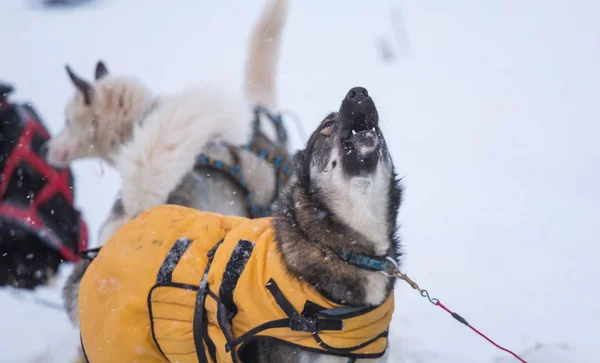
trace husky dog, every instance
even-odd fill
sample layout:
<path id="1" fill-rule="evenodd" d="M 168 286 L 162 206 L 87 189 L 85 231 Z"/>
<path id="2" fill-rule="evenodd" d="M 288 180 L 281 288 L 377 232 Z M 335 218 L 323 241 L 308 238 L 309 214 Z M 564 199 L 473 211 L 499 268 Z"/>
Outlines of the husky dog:
<path id="1" fill-rule="evenodd" d="M 274 227 L 279 248 L 289 272 L 315 286 L 322 295 L 336 302 L 351 306 L 364 306 L 381 304 L 394 289 L 394 278 L 345 262 L 336 252 L 342 249 L 359 255 L 384 257 L 399 261 L 400 247 L 397 235 L 397 217 L 402 195 L 402 189 L 380 128 L 376 106 L 365 88 L 355 86 L 345 97 L 338 112 L 327 116 L 310 138 L 305 149 L 294 155 L 293 172 L 296 179 L 281 197 L 274 215 Z M 272 341 L 258 343 L 244 353 L 244 362 L 335 362 L 346 363 L 349 359 L 318 355 Z"/>
<path id="2" fill-rule="evenodd" d="M 245 96 L 214 86 L 197 87 L 173 96 L 154 97 L 146 87 L 134 79 L 111 76 L 103 62 L 99 62 L 96 69 L 96 82 L 91 85 L 66 68 L 77 91 L 66 107 L 67 123 L 62 131 L 48 144 L 48 159 L 56 165 L 64 165 L 74 160 L 89 157 L 99 157 L 116 167 L 122 177 L 123 183 L 119 198 L 115 202 L 108 218 L 102 226 L 99 235 L 99 245 L 103 243 L 126 222 L 145 210 L 161 204 L 177 204 L 218 213 L 251 217 L 244 189 L 251 191 L 255 204 L 266 205 L 275 199 L 279 191 L 275 166 L 251 151 L 236 147 L 247 142 L 253 115 L 251 104 L 260 104 L 271 110 L 276 108 L 275 79 L 281 33 L 287 9 L 287 0 L 269 0 L 250 36 L 244 83 Z M 68 279 L 63 293 L 68 313 L 74 325 L 78 320 L 77 298 L 79 282 L 89 263 L 82 260 Z M 250 144 L 272 154 L 287 158 L 287 145 L 272 141 L 275 130 L 266 128 L 265 132 L 254 132 Z M 209 166 L 197 164 L 199 154 L 239 167 L 247 188 L 242 188 L 235 180 Z"/>

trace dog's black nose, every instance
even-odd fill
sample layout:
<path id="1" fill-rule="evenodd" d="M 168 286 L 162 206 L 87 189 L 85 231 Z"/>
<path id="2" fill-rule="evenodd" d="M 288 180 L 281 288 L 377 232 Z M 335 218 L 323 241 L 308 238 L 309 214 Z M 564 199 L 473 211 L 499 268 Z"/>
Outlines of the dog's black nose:
<path id="1" fill-rule="evenodd" d="M 373 128 L 378 126 L 378 113 L 375 105 L 367 90 L 363 87 L 353 87 L 347 94 L 343 101 L 339 112 L 343 118 L 347 126 L 358 132 L 359 131 Z"/>
<path id="2" fill-rule="evenodd" d="M 365 88 L 361 87 L 353 87 L 348 93 L 346 97 L 348 100 L 355 101 L 359 101 L 365 98 L 368 98 L 369 96 L 368 92 Z"/>

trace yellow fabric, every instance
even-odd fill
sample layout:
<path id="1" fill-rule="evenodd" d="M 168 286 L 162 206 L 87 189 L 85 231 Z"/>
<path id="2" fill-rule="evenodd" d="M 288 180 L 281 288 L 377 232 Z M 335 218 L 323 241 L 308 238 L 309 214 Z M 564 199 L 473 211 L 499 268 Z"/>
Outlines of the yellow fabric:
<path id="1" fill-rule="evenodd" d="M 142 214 L 119 230 L 102 248 L 87 270 L 81 282 L 79 296 L 81 335 L 86 355 L 91 363 L 110 362 L 198 362 L 194 340 L 193 321 L 197 288 L 203 276 L 208 260 L 207 254 L 220 240 L 224 239 L 216 251 L 207 278 L 209 292 L 220 298 L 219 292 L 227 262 L 241 239 L 254 243 L 254 247 L 234 290 L 233 299 L 238 311 L 232 322 L 234 339 L 263 323 L 287 317 L 265 286 L 271 277 L 298 313 L 302 312 L 307 299 L 327 309 L 341 307 L 327 300 L 305 282 L 297 279 L 287 273 L 275 244 L 271 218 L 249 219 L 203 212 L 178 206 L 168 205 L 154 208 Z M 318 334 L 324 343 L 335 348 L 347 348 L 369 341 L 388 329 L 394 307 L 392 295 L 382 305 L 362 315 L 344 320 L 344 328 L 340 331 L 322 331 Z M 218 302 L 208 295 L 204 305 L 207 311 L 208 335 L 215 345 L 218 362 L 232 362 L 231 354 L 225 351 L 226 339 L 217 321 Z M 180 238 L 193 240 L 173 270 L 171 284 L 167 286 L 155 286 L 158 272 L 172 246 Z M 257 336 L 269 336 L 325 353 L 324 348 L 317 343 L 310 332 L 299 332 L 286 328 L 276 328 L 260 332 Z M 385 351 L 388 338 L 382 337 L 361 349 L 355 350 L 352 354 L 379 354 Z M 210 356 L 205 345 L 206 355 L 211 362 Z"/>

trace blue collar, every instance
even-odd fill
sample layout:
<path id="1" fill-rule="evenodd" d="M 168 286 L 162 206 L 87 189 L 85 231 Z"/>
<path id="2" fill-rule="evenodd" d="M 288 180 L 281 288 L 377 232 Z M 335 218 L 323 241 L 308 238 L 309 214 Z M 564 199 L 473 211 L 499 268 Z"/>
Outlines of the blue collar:
<path id="1" fill-rule="evenodd" d="M 369 256 L 365 255 L 357 254 L 353 252 L 340 249 L 337 253 L 338 257 L 344 261 L 348 263 L 364 269 L 376 271 L 389 271 L 391 263 L 385 256 Z"/>

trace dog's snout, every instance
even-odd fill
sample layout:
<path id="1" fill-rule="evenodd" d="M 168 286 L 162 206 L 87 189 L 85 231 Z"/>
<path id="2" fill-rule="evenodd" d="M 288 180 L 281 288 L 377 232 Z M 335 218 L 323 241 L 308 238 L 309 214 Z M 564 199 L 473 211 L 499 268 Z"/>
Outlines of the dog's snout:
<path id="1" fill-rule="evenodd" d="M 346 97 L 346 99 L 353 101 L 359 101 L 365 98 L 369 98 L 369 96 L 368 92 L 365 88 L 361 87 L 353 87 L 348 93 Z"/>
<path id="2" fill-rule="evenodd" d="M 378 126 L 378 115 L 376 107 L 366 88 L 362 87 L 354 87 L 349 91 L 344 99 L 340 108 L 340 114 L 342 115 L 347 127 L 351 127 L 357 131 L 368 129 Z"/>

